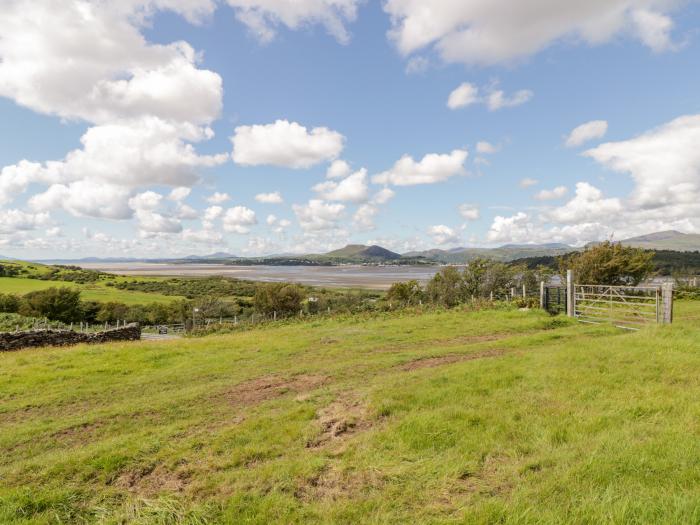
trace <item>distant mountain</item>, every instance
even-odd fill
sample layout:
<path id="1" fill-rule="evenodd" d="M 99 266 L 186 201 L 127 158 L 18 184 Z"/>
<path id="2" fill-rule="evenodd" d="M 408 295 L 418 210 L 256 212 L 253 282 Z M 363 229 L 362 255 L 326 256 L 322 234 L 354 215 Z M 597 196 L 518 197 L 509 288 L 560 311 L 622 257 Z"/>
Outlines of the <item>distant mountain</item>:
<path id="1" fill-rule="evenodd" d="M 559 256 L 576 250 L 576 248 L 563 244 L 554 243 L 541 245 L 531 244 L 520 245 L 510 244 L 495 248 L 463 248 L 447 250 L 434 249 L 425 251 L 406 253 L 403 257 L 422 257 L 446 264 L 463 264 L 478 258 L 487 258 L 505 262 L 509 262 L 518 259 L 547 256 Z"/>
<path id="2" fill-rule="evenodd" d="M 647 249 L 680 251 L 684 252 L 693 251 L 700 251 L 700 234 L 687 234 L 673 230 L 669 230 L 631 238 L 620 241 L 623 245 Z"/>
<path id="3" fill-rule="evenodd" d="M 234 259 L 238 257 L 236 255 L 224 252 L 217 252 L 212 254 L 203 256 L 197 255 L 190 255 L 183 258 L 186 260 L 208 260 L 217 259 L 215 260 L 224 259 Z"/>
<path id="4" fill-rule="evenodd" d="M 344 259 L 370 262 L 393 261 L 403 258 L 400 254 L 396 253 L 377 245 L 368 246 L 362 245 L 347 245 L 346 247 L 326 253 L 322 257 Z"/>

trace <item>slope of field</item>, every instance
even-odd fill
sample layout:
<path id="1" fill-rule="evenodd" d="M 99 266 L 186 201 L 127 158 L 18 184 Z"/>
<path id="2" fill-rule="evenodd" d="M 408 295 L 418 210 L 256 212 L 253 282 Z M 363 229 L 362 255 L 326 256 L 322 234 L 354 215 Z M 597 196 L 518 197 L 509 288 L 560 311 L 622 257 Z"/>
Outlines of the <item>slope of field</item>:
<path id="1" fill-rule="evenodd" d="M 81 299 L 88 301 L 116 301 L 130 305 L 139 304 L 171 302 L 178 297 L 166 296 L 161 294 L 127 290 L 120 290 L 114 287 L 109 287 L 101 282 L 81 284 L 64 281 L 47 281 L 35 279 L 7 277 L 0 277 L 0 293 L 9 293 L 22 295 L 33 291 L 42 290 L 54 287 L 66 287 L 77 288 L 81 290 Z"/>
<path id="2" fill-rule="evenodd" d="M 540 523 L 697 523 L 700 511 L 700 303 L 678 303 L 679 324 L 634 333 L 574 323 L 536 311 L 438 312 L 366 319 L 320 320 L 203 339 L 34 350 L 0 355 L 0 523 L 9 523 Z"/>

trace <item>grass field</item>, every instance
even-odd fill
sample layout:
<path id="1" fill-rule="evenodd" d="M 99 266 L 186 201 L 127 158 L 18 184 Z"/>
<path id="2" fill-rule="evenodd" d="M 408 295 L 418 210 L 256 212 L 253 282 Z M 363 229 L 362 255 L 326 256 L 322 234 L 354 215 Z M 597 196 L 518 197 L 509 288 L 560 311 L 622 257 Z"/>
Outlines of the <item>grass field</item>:
<path id="1" fill-rule="evenodd" d="M 176 341 L 30 350 L 0 356 L 0 523 L 349 523 L 700 523 L 700 303 L 677 303 L 677 324 L 631 333 L 608 327 L 577 324 L 536 311 L 437 312 L 290 324 L 232 335 Z"/>
<path id="2" fill-rule="evenodd" d="M 130 305 L 136 304 L 159 303 L 171 302 L 178 298 L 173 296 L 166 296 L 161 294 L 136 291 L 124 290 L 106 286 L 101 282 L 82 284 L 64 281 L 47 281 L 35 279 L 23 278 L 0 277 L 0 293 L 9 293 L 22 295 L 31 292 L 56 287 L 64 287 L 79 288 L 81 292 L 81 299 L 88 301 L 99 301 L 103 302 L 114 301 L 120 302 Z"/>

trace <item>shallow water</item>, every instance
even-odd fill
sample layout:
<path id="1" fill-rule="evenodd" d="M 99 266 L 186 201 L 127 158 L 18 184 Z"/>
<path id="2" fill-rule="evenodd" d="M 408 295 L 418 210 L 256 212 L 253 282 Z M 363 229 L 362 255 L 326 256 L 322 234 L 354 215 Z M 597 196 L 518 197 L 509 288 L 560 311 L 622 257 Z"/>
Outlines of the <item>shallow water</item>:
<path id="1" fill-rule="evenodd" d="M 424 283 L 440 270 L 440 266 L 368 266 L 354 265 L 332 266 L 233 266 L 217 264 L 186 264 L 182 265 L 150 263 L 82 263 L 82 267 L 117 274 L 133 276 L 180 276 L 184 277 L 223 276 L 266 282 L 294 282 L 309 285 L 335 287 L 387 289 L 392 283 L 414 279 Z"/>

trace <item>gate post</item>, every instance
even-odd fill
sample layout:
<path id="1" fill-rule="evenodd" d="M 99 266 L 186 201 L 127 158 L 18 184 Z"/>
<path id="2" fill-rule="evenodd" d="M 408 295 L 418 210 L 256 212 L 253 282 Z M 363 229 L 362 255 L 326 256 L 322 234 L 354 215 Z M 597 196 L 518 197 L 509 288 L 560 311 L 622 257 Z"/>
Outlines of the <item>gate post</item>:
<path id="1" fill-rule="evenodd" d="M 567 317 L 575 317 L 575 299 L 574 278 L 574 274 L 573 270 L 567 270 Z"/>
<path id="2" fill-rule="evenodd" d="M 545 309 L 545 282 L 541 280 L 540 285 L 540 307 L 541 309 Z"/>
<path id="3" fill-rule="evenodd" d="M 663 320 L 663 324 L 671 324 L 673 321 L 673 283 L 665 283 L 662 288 Z"/>

